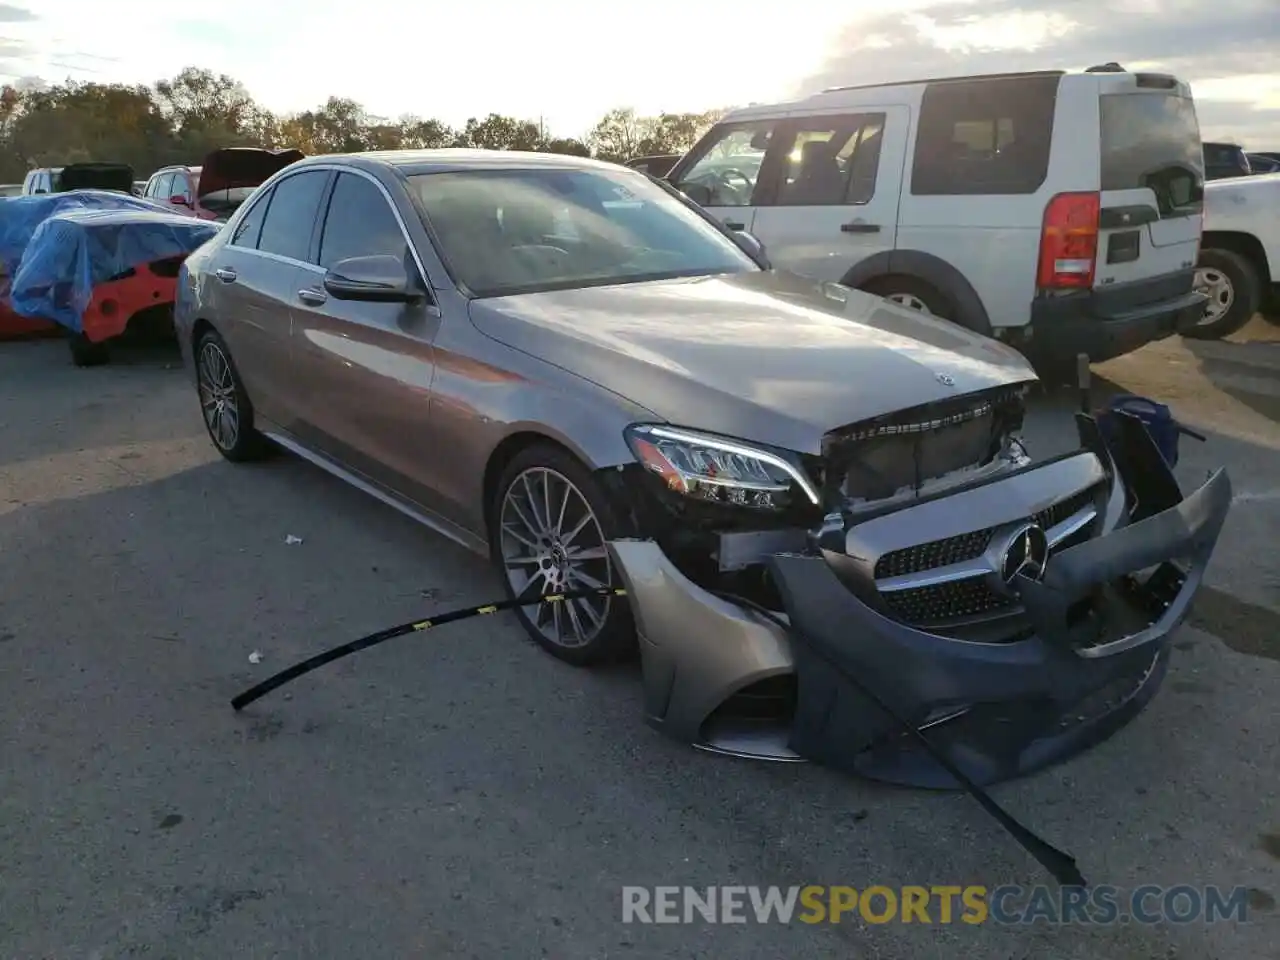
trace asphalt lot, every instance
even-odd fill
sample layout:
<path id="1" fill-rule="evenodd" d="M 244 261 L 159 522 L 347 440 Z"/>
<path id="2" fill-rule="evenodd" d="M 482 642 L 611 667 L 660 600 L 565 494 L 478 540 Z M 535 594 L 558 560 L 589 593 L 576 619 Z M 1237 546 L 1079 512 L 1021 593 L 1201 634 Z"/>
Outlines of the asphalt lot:
<path id="1" fill-rule="evenodd" d="M 995 790 L 996 798 L 1052 842 L 1071 851 L 1093 883 L 1249 886 L 1250 924 L 1083 927 L 900 924 L 635 926 L 620 923 L 622 885 L 1039 883 L 1045 876 L 968 797 L 885 789 L 808 766 L 754 764 L 710 757 L 666 740 L 642 724 L 636 669 L 582 673 L 541 654 L 504 615 L 371 649 L 304 679 L 236 715 L 227 700 L 253 682 L 311 653 L 383 626 L 500 594 L 486 564 L 289 456 L 246 468 L 223 463 L 205 437 L 191 387 L 170 352 L 121 353 L 109 368 L 73 369 L 60 342 L 0 344 L 0 959 L 153 958 L 550 958 L 554 960 L 824 958 L 1131 960 L 1280 957 L 1280 723 L 1280 330 L 1259 325 L 1217 345 L 1168 341 L 1097 369 L 1098 390 L 1122 388 L 1164 399 L 1211 439 L 1184 447 L 1183 478 L 1191 483 L 1217 464 L 1229 466 L 1238 496 L 1193 620 L 1178 636 L 1172 674 L 1151 708 L 1111 741 L 1055 770 Z M 1068 444 L 1070 396 L 1039 400 L 1029 429 L 1034 454 Z"/>

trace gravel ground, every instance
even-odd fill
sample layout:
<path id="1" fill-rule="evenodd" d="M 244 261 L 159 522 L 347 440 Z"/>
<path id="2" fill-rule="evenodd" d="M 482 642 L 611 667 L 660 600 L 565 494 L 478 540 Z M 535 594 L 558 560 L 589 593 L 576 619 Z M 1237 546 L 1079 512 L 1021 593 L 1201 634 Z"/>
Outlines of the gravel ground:
<path id="1" fill-rule="evenodd" d="M 1191 483 L 1216 464 L 1228 465 L 1239 497 L 1190 625 L 1179 634 L 1171 676 L 1151 708 L 1112 740 L 1063 766 L 995 791 L 998 799 L 1052 842 L 1072 851 L 1094 883 L 1249 886 L 1250 923 L 1088 927 L 906 924 L 636 926 L 620 923 L 622 885 L 1039 883 L 1041 872 L 967 797 L 885 789 L 813 767 L 726 761 L 669 742 L 641 723 L 637 671 L 578 672 L 538 652 L 504 615 L 385 645 L 318 672 L 236 716 L 226 701 L 246 686 L 308 654 L 394 622 L 499 595 L 486 564 L 300 461 L 288 457 L 242 469 L 219 460 L 203 432 L 192 390 L 171 353 L 127 352 L 105 369 L 72 369 L 60 342 L 0 344 L 0 959 L 157 958 L 539 958 L 891 958 L 1119 960 L 1280 957 L 1280 806 L 1275 789 L 1280 768 L 1280 348 L 1275 329 L 1256 326 L 1221 344 L 1163 343 L 1097 369 L 1098 390 L 1127 389 L 1165 399 L 1211 439 L 1185 448 L 1184 478 Z M 1068 444 L 1071 397 L 1041 398 L 1030 423 L 1034 453 Z"/>

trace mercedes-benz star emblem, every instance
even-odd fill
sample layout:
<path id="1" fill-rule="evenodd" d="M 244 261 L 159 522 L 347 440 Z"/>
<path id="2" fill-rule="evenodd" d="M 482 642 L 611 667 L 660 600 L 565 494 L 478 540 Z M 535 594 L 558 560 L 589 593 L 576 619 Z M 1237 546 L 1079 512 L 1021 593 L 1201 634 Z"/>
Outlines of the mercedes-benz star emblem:
<path id="1" fill-rule="evenodd" d="M 935 374 L 937 380 L 942 384 L 949 387 L 955 386 L 955 381 L 951 376 L 942 373 Z"/>
<path id="2" fill-rule="evenodd" d="M 1049 546 L 1046 534 L 1042 528 L 1034 524 L 1030 524 L 1017 531 L 1010 540 L 1004 552 L 1001 563 L 1000 576 L 1006 584 L 1012 585 L 1019 576 L 1038 582 L 1042 580 L 1045 574 L 1049 552 Z"/>

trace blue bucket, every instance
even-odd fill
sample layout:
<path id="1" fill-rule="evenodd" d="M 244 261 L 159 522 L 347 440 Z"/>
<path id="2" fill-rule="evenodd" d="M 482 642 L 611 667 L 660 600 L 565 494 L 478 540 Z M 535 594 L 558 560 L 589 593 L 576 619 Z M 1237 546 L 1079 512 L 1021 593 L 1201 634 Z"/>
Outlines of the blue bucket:
<path id="1" fill-rule="evenodd" d="M 1116 421 L 1118 415 L 1125 414 L 1135 417 L 1142 423 L 1165 462 L 1171 469 L 1177 465 L 1179 457 L 1179 439 L 1184 430 L 1174 417 L 1169 407 L 1148 398 L 1122 393 L 1112 398 L 1107 407 L 1096 419 L 1105 440 L 1111 445 L 1118 440 L 1118 427 Z"/>

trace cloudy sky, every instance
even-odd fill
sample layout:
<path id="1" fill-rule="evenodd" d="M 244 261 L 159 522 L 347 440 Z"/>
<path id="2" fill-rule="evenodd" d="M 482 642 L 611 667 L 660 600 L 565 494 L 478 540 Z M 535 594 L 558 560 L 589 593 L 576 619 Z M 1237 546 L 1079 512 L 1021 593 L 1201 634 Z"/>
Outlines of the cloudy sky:
<path id="1" fill-rule="evenodd" d="M 218 0 L 214 3 L 130 0 L 5 0 L 0 3 L 0 79 L 149 82 L 194 64 L 236 76 L 267 107 L 282 112 L 307 109 L 332 94 L 353 97 L 376 115 L 422 114 L 456 124 L 490 111 L 543 120 L 559 134 L 582 135 L 609 107 L 627 105 L 644 112 L 681 111 L 779 99 L 836 84 L 1054 67 L 1070 69 L 1115 60 L 1129 68 L 1165 69 L 1193 82 L 1205 139 L 1236 138 L 1253 148 L 1280 150 L 1280 0 L 837 0 L 797 0 L 765 5 L 743 0 L 656 0 L 635 4 L 605 4 L 590 0 L 469 0 L 456 4 L 417 4 L 400 0 Z"/>

